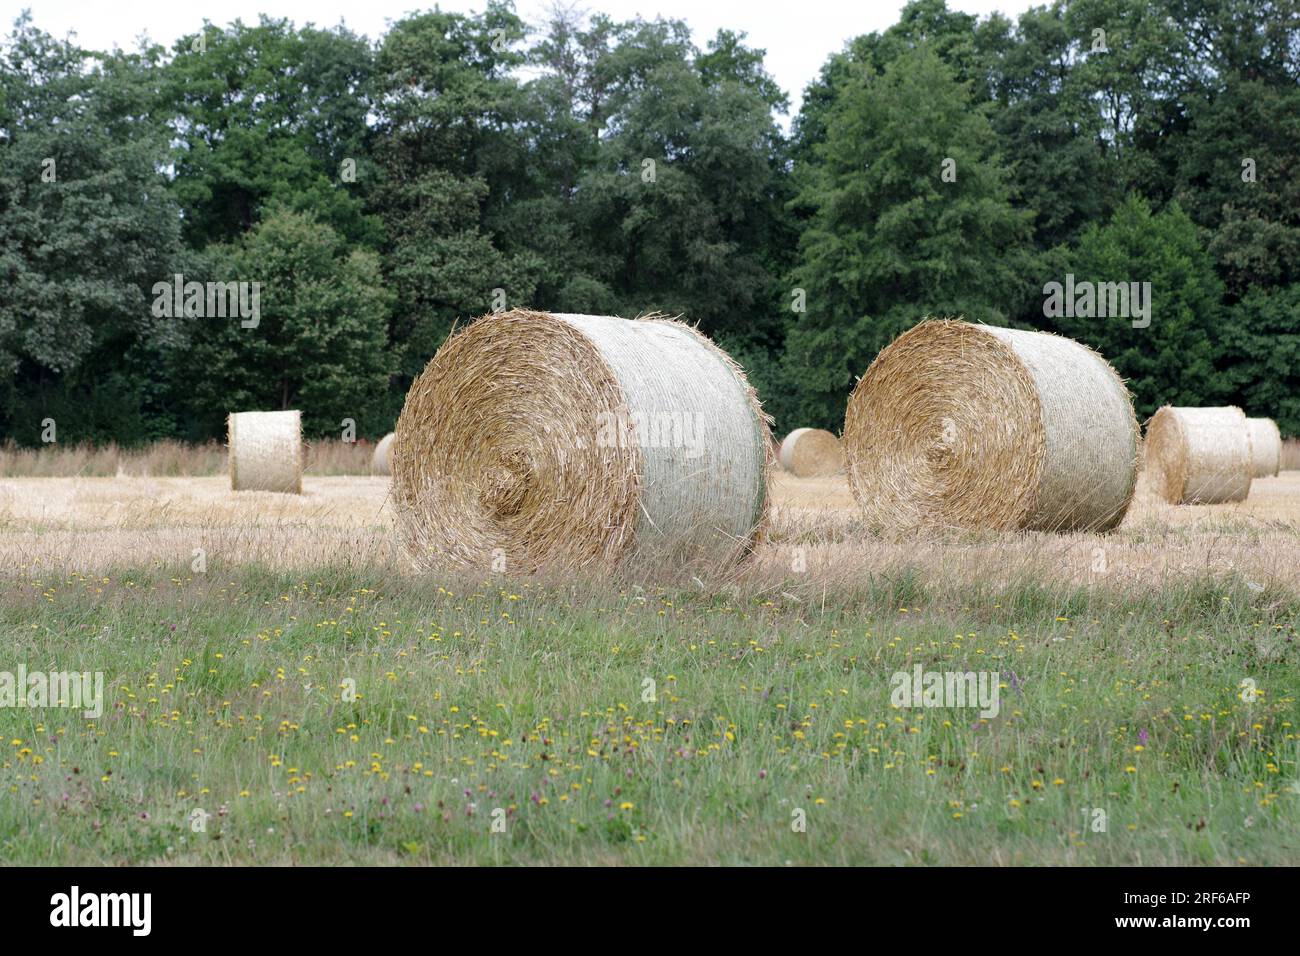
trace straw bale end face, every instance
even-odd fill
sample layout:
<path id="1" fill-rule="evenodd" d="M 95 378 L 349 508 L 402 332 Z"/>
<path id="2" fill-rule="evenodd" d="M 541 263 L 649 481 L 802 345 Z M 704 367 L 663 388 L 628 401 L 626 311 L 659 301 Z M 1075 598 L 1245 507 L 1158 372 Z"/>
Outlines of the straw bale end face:
<path id="1" fill-rule="evenodd" d="M 829 431 L 813 428 L 797 428 L 782 441 L 778 455 L 781 467 L 799 477 L 812 477 L 833 475 L 842 471 L 844 464 L 840 440 Z"/>
<path id="2" fill-rule="evenodd" d="M 1138 429 L 1127 388 L 1104 359 L 1080 344 L 1056 335 L 982 326 L 941 318 L 920 323 L 881 352 L 854 389 L 846 414 L 844 445 L 851 490 L 871 523 L 888 528 L 950 527 L 994 530 L 1107 531 L 1120 523 L 1133 497 L 1138 453 Z"/>
<path id="3" fill-rule="evenodd" d="M 228 460 L 232 491 L 261 491 L 301 494 L 304 451 L 301 434 L 301 413 L 297 409 L 288 411 L 231 413 L 228 417 Z"/>
<path id="4" fill-rule="evenodd" d="M 638 561 L 665 567 L 701 560 L 725 565 L 750 548 L 767 513 L 768 423 L 741 372 L 709 341 L 682 323 L 656 318 L 633 320 L 515 310 L 483 317 L 450 338 L 412 385 L 397 425 L 392 454 L 393 493 L 401 536 L 420 564 L 521 574 L 582 568 L 611 570 Z"/>

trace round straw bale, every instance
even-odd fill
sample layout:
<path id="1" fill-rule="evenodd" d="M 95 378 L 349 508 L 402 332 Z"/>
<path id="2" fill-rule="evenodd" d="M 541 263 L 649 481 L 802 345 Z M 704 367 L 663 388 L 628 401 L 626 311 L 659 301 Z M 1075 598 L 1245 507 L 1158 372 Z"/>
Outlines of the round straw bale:
<path id="1" fill-rule="evenodd" d="M 1139 432 L 1128 390 L 1109 364 L 1096 352 L 1070 339 L 1045 333 L 995 328 L 952 320 L 928 320 L 903 334 L 879 354 L 850 395 L 843 438 L 851 490 L 870 523 L 901 530 L 926 526 L 1011 530 L 1108 530 L 1120 523 L 1132 499 L 1136 478 Z"/>
<path id="2" fill-rule="evenodd" d="M 835 474 L 843 469 L 843 458 L 840 440 L 829 431 L 813 428 L 798 428 L 786 436 L 780 447 L 779 460 L 782 467 L 800 477 L 822 476 Z"/>
<path id="3" fill-rule="evenodd" d="M 379 475 L 389 475 L 391 471 L 390 463 L 391 447 L 396 433 L 389 432 L 376 445 L 372 454 L 371 465 L 372 473 Z"/>
<path id="4" fill-rule="evenodd" d="M 1252 477 L 1271 477 L 1279 474 L 1282 445 L 1280 430 L 1272 418 L 1246 418 L 1250 438 L 1253 470 Z"/>
<path id="5" fill-rule="evenodd" d="M 1253 465 L 1249 431 L 1244 413 L 1236 406 L 1214 407 L 1186 407 L 1162 406 L 1148 424 L 1146 446 L 1155 486 L 1166 501 L 1173 504 L 1238 502 L 1247 497 L 1252 479 Z"/>
<path id="6" fill-rule="evenodd" d="M 392 458 L 393 494 L 401 537 L 422 564 L 492 570 L 515 574 L 557 569 L 626 567 L 644 562 L 671 571 L 699 561 L 714 567 L 734 561 L 749 550 L 767 517 L 768 420 L 743 373 L 723 352 L 687 324 L 655 316 L 635 320 L 517 310 L 482 317 L 448 340 L 412 385 L 397 424 Z"/>
<path id="7" fill-rule="evenodd" d="M 228 457 L 232 491 L 264 491 L 301 494 L 304 451 L 301 436 L 301 413 L 297 410 L 290 411 L 230 413 L 228 417 Z"/>

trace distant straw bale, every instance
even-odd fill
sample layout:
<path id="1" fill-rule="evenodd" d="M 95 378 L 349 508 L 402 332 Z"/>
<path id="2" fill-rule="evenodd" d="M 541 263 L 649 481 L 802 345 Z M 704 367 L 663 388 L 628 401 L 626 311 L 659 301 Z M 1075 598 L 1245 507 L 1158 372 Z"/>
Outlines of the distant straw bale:
<path id="1" fill-rule="evenodd" d="M 228 457 L 231 486 L 233 491 L 265 491 L 298 494 L 302 491 L 304 452 L 301 434 L 301 413 L 297 410 L 284 411 L 231 413 L 228 417 Z"/>
<path id="2" fill-rule="evenodd" d="M 840 440 L 829 431 L 807 427 L 796 429 L 786 436 L 780 447 L 779 462 L 784 469 L 799 477 L 815 477 L 835 474 L 843 470 L 843 456 Z"/>
<path id="3" fill-rule="evenodd" d="M 391 475 L 391 446 L 396 433 L 389 432 L 377 444 L 372 455 L 371 464 L 372 473 L 379 475 Z"/>
<path id="4" fill-rule="evenodd" d="M 1207 504 L 1243 501 L 1249 493 L 1253 470 L 1250 434 L 1244 413 L 1236 406 L 1210 407 L 1178 407 L 1166 405 L 1159 409 L 1147 426 L 1147 459 L 1155 485 L 1164 500 L 1172 504 Z"/>

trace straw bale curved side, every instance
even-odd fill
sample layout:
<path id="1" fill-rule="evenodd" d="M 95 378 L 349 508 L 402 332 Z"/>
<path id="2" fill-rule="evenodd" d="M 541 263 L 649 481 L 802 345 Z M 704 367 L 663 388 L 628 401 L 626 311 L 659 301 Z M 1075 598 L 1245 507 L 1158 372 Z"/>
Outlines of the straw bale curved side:
<path id="1" fill-rule="evenodd" d="M 766 417 L 739 367 L 705 337 L 681 322 L 655 317 L 636 320 L 515 310 L 485 316 L 451 337 L 412 385 L 397 425 L 392 458 L 393 491 L 400 531 L 409 549 L 427 566 L 459 566 L 519 573 L 578 568 L 612 569 L 637 562 L 673 570 L 700 560 L 715 565 L 733 562 L 749 549 L 766 520 L 769 431 Z"/>
<path id="2" fill-rule="evenodd" d="M 391 447 L 396 433 L 390 432 L 385 435 L 376 445 L 372 454 L 371 465 L 372 474 L 387 475 L 391 474 L 391 465 L 390 461 Z"/>
<path id="3" fill-rule="evenodd" d="M 1247 418 L 1252 454 L 1252 474 L 1255 478 L 1277 476 L 1280 472 L 1280 465 L 1282 446 L 1280 431 L 1275 421 L 1270 418 Z"/>
<path id="4" fill-rule="evenodd" d="M 1236 406 L 1210 407 L 1179 407 L 1166 405 L 1159 409 L 1148 424 L 1146 444 L 1148 462 L 1153 471 L 1154 484 L 1165 501 L 1175 504 L 1240 502 L 1247 497 L 1251 485 L 1253 465 L 1249 431 L 1244 413 Z"/>
<path id="5" fill-rule="evenodd" d="M 301 413 L 297 409 L 288 411 L 231 413 L 228 417 L 228 461 L 232 491 L 262 491 L 301 494 L 304 451 L 301 435 Z"/>
<path id="6" fill-rule="evenodd" d="M 800 477 L 808 477 L 832 475 L 843 470 L 843 455 L 840 440 L 831 432 L 821 429 L 803 427 L 790 432 L 780 445 L 779 462 L 784 469 Z"/>
<path id="7" fill-rule="evenodd" d="M 1129 395 L 1121 379 L 1100 355 L 1077 342 L 1052 334 L 988 327 L 947 319 L 923 321 L 882 351 L 859 382 L 850 398 L 843 435 L 850 487 L 870 522 L 899 530 L 927 526 L 1004 530 L 1107 531 L 1120 523 L 1133 497 L 1139 451 L 1139 432 Z"/>

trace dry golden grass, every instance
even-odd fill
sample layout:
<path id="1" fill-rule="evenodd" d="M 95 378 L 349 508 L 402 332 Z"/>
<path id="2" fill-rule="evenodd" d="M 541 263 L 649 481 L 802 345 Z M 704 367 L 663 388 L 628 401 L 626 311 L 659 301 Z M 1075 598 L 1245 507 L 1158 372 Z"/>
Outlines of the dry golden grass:
<path id="1" fill-rule="evenodd" d="M 1283 440 L 1282 445 L 1280 465 L 1282 471 L 1295 470 L 1300 470 L 1300 439 L 1289 438 Z"/>
<path id="2" fill-rule="evenodd" d="M 203 549 L 207 563 L 260 561 L 275 565 L 300 566 L 329 562 L 362 563 L 392 560 L 392 520 L 387 503 L 387 477 L 304 477 L 303 495 L 230 491 L 229 480 L 224 477 L 0 478 L 0 570 L 42 565 L 93 572 L 114 565 L 192 562 L 194 549 Z"/>
<path id="3" fill-rule="evenodd" d="M 225 445 L 220 443 L 190 444 L 172 441 L 160 441 L 141 448 L 123 448 L 111 443 L 106 445 L 54 445 L 38 448 L 20 448 L 11 442 L 0 445 L 0 478 L 29 477 L 211 476 L 227 474 L 227 454 Z M 354 442 L 330 439 L 306 442 L 304 473 L 319 475 L 368 475 L 375 443 L 362 439 Z"/>
<path id="4" fill-rule="evenodd" d="M 1256 479 L 1246 502 L 1208 506 L 1168 506 L 1141 481 L 1134 503 L 1122 526 L 1112 533 L 958 532 L 889 536 L 873 534 L 865 527 L 843 477 L 801 479 L 782 473 L 775 476 L 772 520 L 768 537 L 739 577 L 747 591 L 781 591 L 808 596 L 906 565 L 934 581 L 986 581 L 993 585 L 1030 576 L 1043 580 L 1158 588 L 1174 577 L 1232 573 L 1258 584 L 1300 588 L 1300 472 L 1284 472 L 1280 477 Z M 209 570 L 249 562 L 292 568 L 329 564 L 391 567 L 395 573 L 410 573 L 396 539 L 386 477 L 306 477 L 302 496 L 231 492 L 225 476 L 204 477 L 0 478 L 0 574 L 40 567 L 95 572 L 111 568 L 189 564 L 201 548 Z M 738 583 L 733 575 L 706 584 L 720 587 Z"/>

